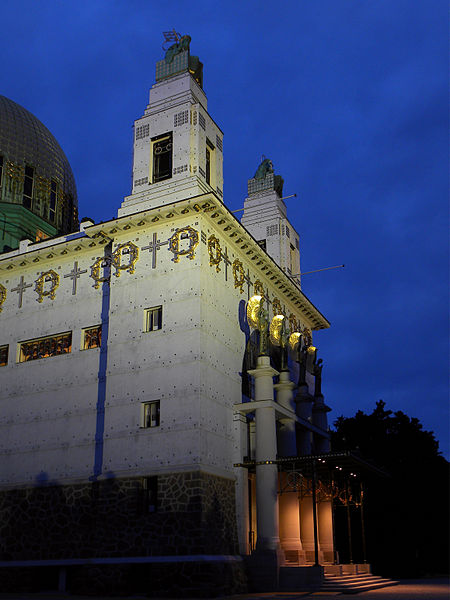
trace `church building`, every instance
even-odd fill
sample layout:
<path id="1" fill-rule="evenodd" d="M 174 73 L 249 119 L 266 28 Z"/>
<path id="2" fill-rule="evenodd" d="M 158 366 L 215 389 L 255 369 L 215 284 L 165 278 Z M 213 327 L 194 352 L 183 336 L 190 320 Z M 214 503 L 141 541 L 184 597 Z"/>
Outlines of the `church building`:
<path id="1" fill-rule="evenodd" d="M 78 225 L 76 188 L 70 166 L 57 142 L 39 120 L 14 102 L 0 96 L 0 253 L 0 579 L 5 589 L 39 580 L 72 590 L 113 590 L 202 589 L 202 585 L 218 585 L 216 592 L 278 588 L 289 567 L 301 583 L 322 577 L 325 566 L 337 569 L 333 521 L 333 501 L 340 477 L 358 475 L 346 456 L 331 453 L 326 404 L 321 389 L 322 363 L 313 344 L 314 331 L 330 327 L 327 320 L 302 291 L 300 279 L 300 236 L 290 219 L 283 197 L 283 181 L 268 158 L 263 160 L 250 178 L 241 221 L 226 206 L 223 190 L 223 132 L 210 115 L 203 87 L 203 64 L 190 53 L 190 36 L 177 37 L 156 66 L 156 81 L 150 90 L 149 102 L 134 125 L 133 183 L 130 195 L 123 200 L 114 219 L 99 223 L 84 218 Z"/>

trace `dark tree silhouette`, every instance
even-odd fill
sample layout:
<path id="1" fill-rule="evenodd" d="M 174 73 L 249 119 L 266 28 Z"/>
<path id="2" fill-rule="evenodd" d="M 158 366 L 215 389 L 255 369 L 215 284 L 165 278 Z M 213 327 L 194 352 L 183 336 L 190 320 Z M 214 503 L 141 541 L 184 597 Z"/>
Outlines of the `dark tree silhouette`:
<path id="1" fill-rule="evenodd" d="M 448 572 L 449 492 L 449 464 L 439 451 L 439 445 L 432 432 L 424 431 L 418 419 L 409 417 L 401 411 L 392 413 L 380 399 L 371 415 L 358 410 L 354 417 L 346 418 L 341 416 L 334 423 L 335 429 L 332 433 L 332 450 L 350 450 L 373 462 L 388 473 L 386 478 L 370 475 L 366 482 L 365 510 L 368 558 L 372 564 L 374 572 L 397 577 L 410 577 Z"/>

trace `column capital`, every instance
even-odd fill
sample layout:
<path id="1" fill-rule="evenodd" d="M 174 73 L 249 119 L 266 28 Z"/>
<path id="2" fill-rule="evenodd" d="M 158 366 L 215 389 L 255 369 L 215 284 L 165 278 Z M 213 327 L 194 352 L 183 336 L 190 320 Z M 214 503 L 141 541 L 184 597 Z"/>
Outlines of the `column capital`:
<path id="1" fill-rule="evenodd" d="M 269 376 L 273 377 L 279 375 L 279 372 L 272 368 L 270 364 L 270 357 L 266 356 L 259 356 L 257 360 L 257 365 L 256 369 L 246 371 L 255 378 L 263 376 Z"/>

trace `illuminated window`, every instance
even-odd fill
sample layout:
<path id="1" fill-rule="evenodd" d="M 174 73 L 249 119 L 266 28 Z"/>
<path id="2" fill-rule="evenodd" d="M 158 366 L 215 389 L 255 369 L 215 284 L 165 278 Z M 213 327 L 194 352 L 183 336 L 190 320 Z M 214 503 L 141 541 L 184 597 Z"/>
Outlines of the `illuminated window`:
<path id="1" fill-rule="evenodd" d="M 149 332 L 162 329 L 162 306 L 155 307 L 149 308 L 144 311 L 144 332 Z"/>
<path id="2" fill-rule="evenodd" d="M 40 230 L 37 230 L 36 233 L 35 241 L 41 241 L 48 238 L 49 236 Z"/>
<path id="3" fill-rule="evenodd" d="M 172 154 L 173 150 L 172 137 L 172 132 L 171 132 L 152 139 L 152 152 L 153 156 L 152 171 L 153 176 L 151 180 L 155 183 L 168 179 L 172 177 Z"/>
<path id="4" fill-rule="evenodd" d="M 102 326 L 98 324 L 98 326 L 87 328 L 83 330 L 82 335 L 82 340 L 81 349 L 85 350 L 86 349 L 96 348 L 101 346 L 101 338 Z"/>
<path id="5" fill-rule="evenodd" d="M 7 365 L 8 361 L 9 346 L 7 345 L 2 345 L 4 346 L 0 346 L 0 367 L 5 366 Z"/>
<path id="6" fill-rule="evenodd" d="M 158 399 L 157 401 L 145 402 L 141 404 L 141 428 L 149 428 L 158 427 L 160 424 L 160 402 Z"/>
<path id="7" fill-rule="evenodd" d="M 72 345 L 72 332 L 66 332 L 57 335 L 44 337 L 26 341 L 19 344 L 19 357 L 18 362 L 27 362 L 33 360 L 70 353 Z"/>
<path id="8" fill-rule="evenodd" d="M 34 168 L 26 165 L 25 170 L 23 193 L 23 205 L 27 208 L 31 209 L 32 205 L 33 188 Z"/>

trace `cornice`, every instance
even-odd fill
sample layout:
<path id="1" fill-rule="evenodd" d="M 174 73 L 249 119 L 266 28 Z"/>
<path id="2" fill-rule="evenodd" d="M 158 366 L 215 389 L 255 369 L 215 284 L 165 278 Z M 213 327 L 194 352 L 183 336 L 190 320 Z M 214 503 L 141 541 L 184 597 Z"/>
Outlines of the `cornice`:
<path id="1" fill-rule="evenodd" d="M 296 307 L 311 324 L 314 330 L 324 329 L 330 326 L 329 322 L 300 289 L 297 283 L 288 276 L 262 248 L 235 216 L 214 192 L 210 192 L 127 215 L 85 227 L 83 232 L 58 238 L 53 241 L 47 240 L 29 245 L 24 252 L 8 253 L 0 258 L 0 272 L 30 265 L 43 261 L 51 260 L 60 255 L 73 254 L 85 249 L 101 246 L 111 240 L 128 232 L 132 234 L 145 227 L 166 223 L 171 223 L 188 215 L 194 216 L 202 214 L 221 232 L 231 246 L 238 250 L 254 268 L 258 272 L 269 280 L 274 287 Z"/>

